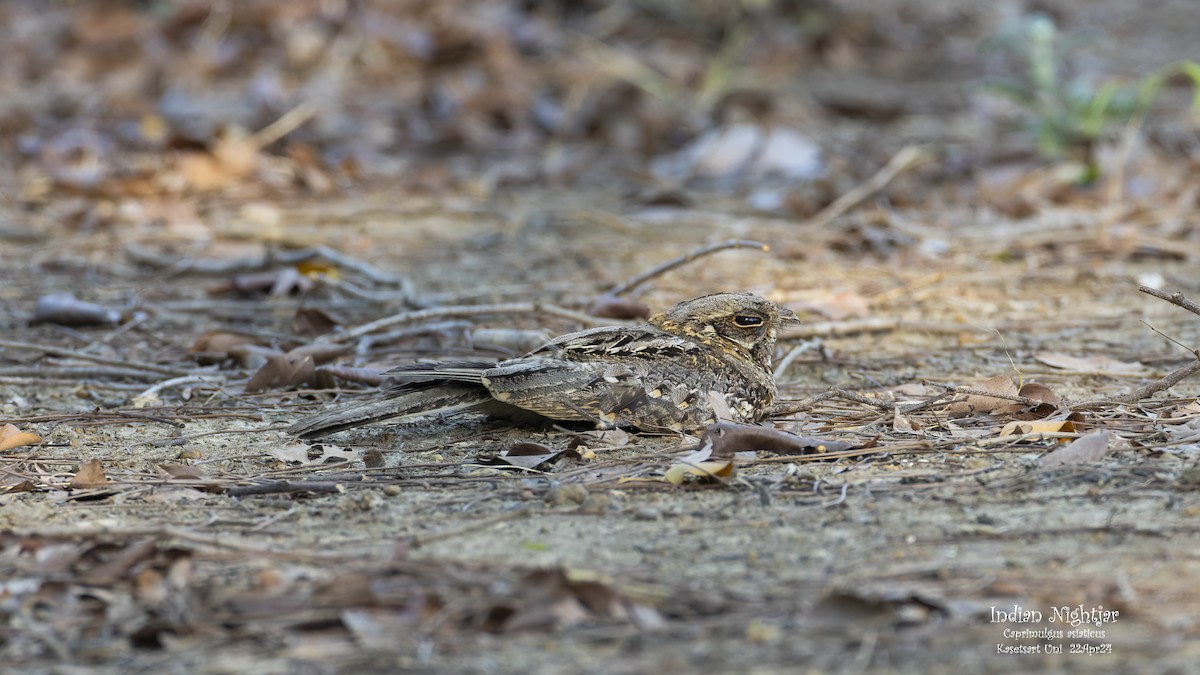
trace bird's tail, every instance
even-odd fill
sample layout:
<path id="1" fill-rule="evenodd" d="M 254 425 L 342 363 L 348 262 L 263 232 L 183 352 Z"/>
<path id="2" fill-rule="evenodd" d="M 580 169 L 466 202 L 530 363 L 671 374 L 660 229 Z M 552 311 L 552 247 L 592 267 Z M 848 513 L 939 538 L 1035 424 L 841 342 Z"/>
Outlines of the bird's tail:
<path id="1" fill-rule="evenodd" d="M 313 438 L 387 419 L 431 415 L 446 416 L 462 412 L 483 409 L 495 401 L 484 387 L 442 382 L 413 386 L 401 386 L 388 391 L 385 398 L 374 399 L 340 407 L 299 420 L 287 429 L 291 433 L 302 438 Z"/>

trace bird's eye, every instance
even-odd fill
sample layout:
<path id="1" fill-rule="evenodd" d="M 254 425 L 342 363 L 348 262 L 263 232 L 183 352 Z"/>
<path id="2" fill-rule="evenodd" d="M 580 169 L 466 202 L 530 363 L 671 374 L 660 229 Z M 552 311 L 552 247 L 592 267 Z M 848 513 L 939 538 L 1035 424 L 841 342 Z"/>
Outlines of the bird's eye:
<path id="1" fill-rule="evenodd" d="M 763 324 L 763 320 L 761 317 L 750 315 L 735 315 L 734 322 L 738 327 L 755 327 Z"/>

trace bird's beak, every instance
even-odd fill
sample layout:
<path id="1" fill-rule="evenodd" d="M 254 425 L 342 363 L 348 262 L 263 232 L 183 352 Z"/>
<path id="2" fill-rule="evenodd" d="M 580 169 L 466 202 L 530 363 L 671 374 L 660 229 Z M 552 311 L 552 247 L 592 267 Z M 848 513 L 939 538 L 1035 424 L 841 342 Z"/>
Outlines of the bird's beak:
<path id="1" fill-rule="evenodd" d="M 803 322 L 796 316 L 794 312 L 788 308 L 780 306 L 780 315 L 779 317 L 781 324 L 785 325 L 792 324 L 799 324 Z"/>

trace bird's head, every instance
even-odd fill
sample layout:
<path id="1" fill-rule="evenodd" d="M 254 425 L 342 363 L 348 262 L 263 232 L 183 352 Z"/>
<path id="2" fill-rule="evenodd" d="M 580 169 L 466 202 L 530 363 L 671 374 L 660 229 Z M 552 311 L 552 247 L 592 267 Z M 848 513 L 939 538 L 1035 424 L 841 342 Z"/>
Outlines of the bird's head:
<path id="1" fill-rule="evenodd" d="M 682 302 L 667 311 L 651 317 L 650 323 L 665 331 L 691 337 L 696 340 L 750 359 L 770 373 L 773 353 L 779 327 L 784 323 L 798 321 L 793 312 L 759 296 L 748 293 L 721 293 L 703 296 Z"/>

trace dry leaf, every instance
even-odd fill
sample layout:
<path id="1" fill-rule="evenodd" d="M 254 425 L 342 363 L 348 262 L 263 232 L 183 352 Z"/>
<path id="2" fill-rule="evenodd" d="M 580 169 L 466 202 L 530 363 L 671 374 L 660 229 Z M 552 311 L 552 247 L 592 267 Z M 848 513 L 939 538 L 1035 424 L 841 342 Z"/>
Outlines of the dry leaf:
<path id="1" fill-rule="evenodd" d="M 1008 406 L 1015 402 L 1007 399 L 975 394 L 969 394 L 965 400 L 951 402 L 947 409 L 950 414 L 959 416 L 992 412 L 1003 406 Z M 981 383 L 969 387 L 973 389 L 1011 396 L 1018 396 L 1018 388 L 1010 375 L 1005 374 L 995 376 Z"/>
<path id="2" fill-rule="evenodd" d="M 24 492 L 33 492 L 37 487 L 28 479 L 12 479 L 13 482 L 9 482 L 9 478 L 0 479 L 0 494 Z"/>
<path id="3" fill-rule="evenodd" d="M 613 429 L 597 429 L 580 432 L 578 436 L 573 441 L 569 447 L 592 446 L 601 447 L 619 447 L 628 445 L 630 441 L 630 437 L 629 433 L 622 429 L 617 428 Z M 588 439 L 595 439 L 594 443 L 586 440 Z M 577 439 L 578 443 L 574 442 Z"/>
<path id="4" fill-rule="evenodd" d="M 0 451 L 4 451 L 23 446 L 39 444 L 43 441 L 42 437 L 30 432 L 21 431 L 19 428 L 11 424 L 5 424 L 0 430 Z"/>
<path id="5" fill-rule="evenodd" d="M 160 397 L 157 392 L 150 392 L 147 394 L 141 394 L 134 398 L 131 403 L 132 407 L 136 409 L 141 409 L 161 406 L 162 402 Z"/>
<path id="6" fill-rule="evenodd" d="M 796 311 L 802 311 L 818 313 L 834 321 L 852 318 L 858 318 L 870 316 L 870 303 L 866 297 L 856 292 L 848 290 L 812 290 L 800 293 L 787 303 L 788 307 Z"/>
<path id="7" fill-rule="evenodd" d="M 578 457 L 578 452 L 572 451 L 558 450 L 540 443 L 524 441 L 515 443 L 498 455 L 481 461 L 486 465 L 513 466 L 528 469 L 547 469 L 546 465 L 565 453 Z"/>
<path id="8" fill-rule="evenodd" d="M 173 479 L 182 480 L 202 480 L 206 477 L 202 471 L 196 467 L 188 465 L 171 463 L 163 463 L 158 465 L 160 469 Z"/>
<path id="9" fill-rule="evenodd" d="M 365 385 L 373 387 L 377 387 L 384 383 L 387 379 L 383 371 L 373 368 L 359 368 L 348 366 L 321 366 L 316 373 L 319 378 L 323 373 L 332 378 Z"/>
<path id="10" fill-rule="evenodd" d="M 311 338 L 329 333 L 344 323 L 341 320 L 324 310 L 317 308 L 308 308 L 302 307 L 297 309 L 292 321 L 292 331 L 298 335 Z"/>
<path id="11" fill-rule="evenodd" d="M 1050 421 L 1046 420 L 1032 421 L 1016 421 L 1007 423 L 1000 432 L 1000 436 L 1018 435 L 1044 433 L 1072 433 L 1076 431 L 1075 424 L 1071 419 Z"/>
<path id="12" fill-rule="evenodd" d="M 1059 397 L 1050 389 L 1044 385 L 1037 383 L 1026 383 L 1019 390 L 1018 395 L 1027 398 L 1044 402 L 1056 406 L 1060 401 Z"/>
<path id="13" fill-rule="evenodd" d="M 245 389 L 246 393 L 256 393 L 272 389 L 293 387 L 308 383 L 313 380 L 315 372 L 315 364 L 311 355 L 273 355 L 267 358 L 267 363 L 254 374 L 247 383 Z"/>
<path id="14" fill-rule="evenodd" d="M 1186 404 L 1178 407 L 1172 412 L 1171 416 L 1176 418 L 1185 417 L 1192 417 L 1200 414 L 1200 399 L 1194 399 Z"/>
<path id="15" fill-rule="evenodd" d="M 259 338 L 247 335 L 226 331 L 209 331 L 200 336 L 188 350 L 192 353 L 213 353 L 228 354 L 236 348 L 246 345 L 256 345 L 260 344 Z"/>
<path id="16" fill-rule="evenodd" d="M 1118 376 L 1142 376 L 1147 375 L 1149 371 L 1142 364 L 1135 362 L 1124 362 L 1102 356 L 1078 357 L 1060 353 L 1048 352 L 1041 352 L 1034 355 L 1039 362 L 1049 366 L 1073 372 L 1090 373 Z"/>
<path id="17" fill-rule="evenodd" d="M 1109 432 L 1101 430 L 1082 437 L 1065 446 L 1055 450 L 1039 458 L 1038 465 L 1044 468 L 1081 464 L 1096 462 L 1103 458 L 1108 448 L 1110 436 Z"/>
<path id="18" fill-rule="evenodd" d="M 664 476 L 664 480 L 678 486 L 690 480 L 713 480 L 719 478 L 728 478 L 734 474 L 734 464 L 732 460 L 712 460 L 713 451 L 712 446 L 705 444 L 699 449 L 679 459 L 669 467 Z"/>
<path id="19" fill-rule="evenodd" d="M 70 482 L 69 487 L 77 489 L 93 487 L 106 484 L 109 482 L 101 463 L 98 459 L 91 459 L 84 463 L 77 472 Z"/>
<path id="20" fill-rule="evenodd" d="M 199 191 L 207 191 L 221 189 L 250 174 L 258 165 L 260 148 L 253 137 L 243 134 L 230 133 L 230 137 L 217 140 L 211 152 L 189 153 L 180 157 L 177 164 L 178 171 L 186 183 L 193 189 Z"/>
<path id="21" fill-rule="evenodd" d="M 919 422 L 915 422 L 906 416 L 898 413 L 894 415 L 892 427 L 894 431 L 903 433 L 907 432 L 909 433 L 919 431 L 921 427 Z"/>
<path id="22" fill-rule="evenodd" d="M 650 308 L 639 301 L 605 294 L 597 297 L 593 302 L 588 311 L 592 316 L 622 320 L 643 319 L 650 317 Z"/>
<path id="23" fill-rule="evenodd" d="M 308 464 L 309 445 L 301 443 L 288 444 L 290 445 L 272 447 L 268 450 L 268 454 L 277 459 L 284 462 Z"/>
<path id="24" fill-rule="evenodd" d="M 739 453 L 762 451 L 769 452 L 779 455 L 799 455 L 815 453 L 838 452 L 858 447 L 859 445 L 843 441 L 803 436 L 767 427 L 726 423 L 719 423 L 706 429 L 702 441 L 702 446 L 711 445 L 711 457 L 728 460 Z"/>
<path id="25" fill-rule="evenodd" d="M 663 626 L 663 618 L 652 607 L 642 604 L 607 579 L 585 571 L 560 568 L 530 571 L 519 580 L 509 597 L 502 599 L 486 613 L 487 619 L 480 628 L 485 631 L 497 633 L 570 626 L 581 622 L 599 619 L 625 620 L 644 630 L 651 630 Z"/>

